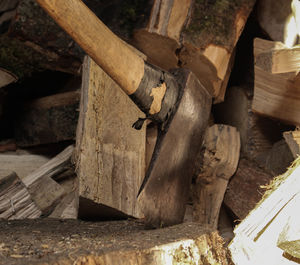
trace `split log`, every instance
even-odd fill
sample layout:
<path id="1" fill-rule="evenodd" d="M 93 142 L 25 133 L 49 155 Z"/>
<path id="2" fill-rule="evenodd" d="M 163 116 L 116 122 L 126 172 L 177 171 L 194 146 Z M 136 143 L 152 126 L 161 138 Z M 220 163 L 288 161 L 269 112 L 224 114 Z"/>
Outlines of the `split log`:
<path id="1" fill-rule="evenodd" d="M 30 194 L 32 199 L 41 211 L 43 215 L 47 215 L 51 212 L 58 202 L 65 194 L 65 190 L 56 182 L 51 178 L 54 176 L 64 171 L 69 167 L 71 156 L 73 152 L 74 147 L 69 145 L 64 151 L 60 153 L 45 164 L 33 172 L 22 179 L 22 181 L 28 190 Z"/>
<path id="2" fill-rule="evenodd" d="M 50 160 L 48 157 L 40 155 L 26 154 L 19 154 L 15 152 L 11 153 L 1 153 L 0 156 L 0 172 L 3 171 L 8 171 L 8 170 L 16 172 L 17 175 L 22 179 L 33 172 L 40 167 L 46 163 Z"/>
<path id="3" fill-rule="evenodd" d="M 78 122 L 76 145 L 76 153 L 75 158 L 77 174 L 79 178 L 79 194 L 80 198 L 79 209 L 79 215 L 87 217 L 106 215 L 106 211 L 115 211 L 114 215 L 120 216 L 120 213 L 136 217 L 141 217 L 141 213 L 137 201 L 137 194 L 140 186 L 145 174 L 145 127 L 138 131 L 132 128 L 133 123 L 144 115 L 111 78 L 98 66 L 91 59 L 87 57 L 83 65 L 83 76 L 79 123 Z"/>
<path id="4" fill-rule="evenodd" d="M 216 231 L 204 228 L 200 225 L 195 223 L 182 224 L 168 228 L 148 231 L 143 229 L 142 225 L 133 221 L 100 222 L 96 223 L 71 220 L 61 221 L 45 220 L 39 220 L 16 222 L 0 222 L 1 251 L 4 255 L 0 260 L 6 264 L 16 265 L 21 263 L 32 264 L 62 264 L 66 265 L 77 264 L 103 264 L 107 265 L 124 264 L 148 265 L 167 264 L 213 264 L 232 265 L 228 251 L 223 245 L 223 241 Z M 11 240 L 14 234 L 18 235 L 18 240 Z"/>
<path id="5" fill-rule="evenodd" d="M 256 163 L 250 161 L 245 159 L 241 159 L 238 167 L 237 171 L 229 183 L 224 199 L 225 204 L 239 220 L 243 220 L 247 215 L 255 206 L 261 198 L 264 190 L 261 186 L 268 184 L 272 180 L 273 176 L 269 173 L 262 169 L 258 167 Z"/>
<path id="6" fill-rule="evenodd" d="M 285 47 L 287 48 L 277 48 L 264 51 L 258 54 L 255 59 L 255 65 L 265 71 L 274 74 L 292 72 L 298 72 L 300 68 L 300 47 L 295 47 L 291 48 Z"/>
<path id="7" fill-rule="evenodd" d="M 285 132 L 284 131 L 283 136 L 291 151 L 293 155 L 294 159 L 296 159 L 300 154 L 300 131 L 298 130 L 294 131 Z"/>
<path id="8" fill-rule="evenodd" d="M 210 226 L 217 230 L 220 210 L 228 182 L 231 177 L 236 171 L 239 159 L 240 149 L 240 136 L 238 131 L 234 127 L 223 125 L 214 125 L 206 130 L 204 137 L 203 149 L 203 160 L 201 170 L 196 180 L 196 185 L 194 189 L 194 199 L 193 204 L 194 208 L 193 215 L 194 216 L 193 220 L 206 226 Z"/>
<path id="9" fill-rule="evenodd" d="M 40 210 L 32 200 L 30 195 L 26 187 L 16 173 L 12 171 L 4 171 L 2 170 L 0 174 L 0 219 L 7 219 L 9 220 L 30 218 L 38 218 L 41 214 Z"/>
<path id="10" fill-rule="evenodd" d="M 0 68 L 0 88 L 1 88 L 9 84 L 17 81 L 17 77 L 13 74 L 8 71 L 7 71 L 4 69 Z"/>
<path id="11" fill-rule="evenodd" d="M 3 0 L 0 5 L 0 28 L 1 26 L 0 44 L 1 48 L 0 53 L 0 66 L 10 71 L 20 78 L 30 75 L 33 71 L 39 71 L 45 69 L 57 70 L 74 74 L 78 73 L 84 53 L 82 51 L 67 34 L 62 31 L 56 24 L 37 4 L 34 0 Z"/>
<path id="12" fill-rule="evenodd" d="M 227 83 L 231 65 L 230 62 L 235 45 L 243 29 L 249 14 L 253 7 L 255 1 L 235 1 L 235 4 L 228 1 L 215 1 L 214 3 L 207 1 L 196 2 L 191 0 L 179 1 L 164 1 L 156 0 L 153 5 L 151 15 L 148 20 L 147 26 L 143 29 L 136 31 L 134 35 L 134 44 L 148 56 L 149 61 L 165 69 L 168 69 L 179 66 L 188 68 L 194 72 L 198 78 L 208 90 L 212 96 L 216 97 L 216 102 L 223 102 L 224 93 Z"/>
<path id="13" fill-rule="evenodd" d="M 299 234 L 295 234 L 296 241 L 289 246 L 284 242 L 290 242 L 287 236 L 287 227 L 292 228 L 292 219 L 298 218 L 298 211 L 300 199 L 299 178 L 300 171 L 299 162 L 298 158 L 292 166 L 284 175 L 274 179 L 270 184 L 263 198 L 241 224 L 234 230 L 235 236 L 229 247 L 235 264 L 237 265 L 258 264 L 270 264 L 279 265 L 296 264 L 289 256 L 298 254 L 292 251 L 292 247 L 298 246 L 296 240 L 299 240 Z M 300 259 L 296 256 L 298 264 Z M 279 242 L 279 248 L 277 245 Z"/>
<path id="14" fill-rule="evenodd" d="M 78 110 L 79 106 L 80 95 L 80 91 L 71 91 L 37 99 L 24 103 L 24 105 L 16 117 L 15 126 L 16 145 L 24 147 L 58 142 L 68 140 L 74 140 L 75 138 L 77 123 L 79 114 Z"/>
<path id="15" fill-rule="evenodd" d="M 279 0 L 275 2 L 271 0 L 259 0 L 257 6 L 257 18 L 260 26 L 268 35 L 272 40 L 282 42 L 290 47 L 296 44 L 298 34 L 297 29 L 295 18 L 292 13 L 292 7 L 291 9 L 292 0 Z"/>
<path id="16" fill-rule="evenodd" d="M 282 174 L 286 172 L 287 168 L 291 165 L 294 160 L 294 158 L 291 151 L 289 147 L 284 139 L 282 139 L 274 144 L 267 157 L 266 162 L 265 168 L 275 176 L 281 175 Z"/>
<path id="17" fill-rule="evenodd" d="M 296 125 L 300 125 L 300 105 L 299 103 L 300 99 L 299 92 L 300 78 L 293 78 L 297 75 L 295 73 L 277 74 L 271 74 L 261 69 L 255 65 L 255 81 L 254 96 L 252 108 L 257 113 L 277 119 L 281 120 L 289 124 Z M 257 38 L 254 41 L 254 55 L 256 59 L 260 54 L 268 49 L 277 45 L 277 43 L 272 42 Z"/>
<path id="18" fill-rule="evenodd" d="M 227 88 L 225 101 L 222 103 L 215 106 L 214 116 L 217 123 L 224 123 L 236 127 L 240 133 L 241 139 L 241 149 L 243 156 L 248 158 L 257 162 L 262 166 L 265 166 L 266 157 L 273 144 L 281 139 L 283 131 L 287 130 L 286 126 L 268 118 L 253 113 L 252 108 L 252 96 L 248 87 L 236 86 Z"/>

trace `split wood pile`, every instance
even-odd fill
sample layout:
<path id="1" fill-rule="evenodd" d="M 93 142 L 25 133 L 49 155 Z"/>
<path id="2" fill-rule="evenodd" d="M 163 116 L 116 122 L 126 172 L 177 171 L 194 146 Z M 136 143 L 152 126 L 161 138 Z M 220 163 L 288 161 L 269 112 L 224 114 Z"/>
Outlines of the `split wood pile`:
<path id="1" fill-rule="evenodd" d="M 202 138 L 191 144 L 201 146 L 201 151 L 195 159 L 193 178 L 187 184 L 190 188 L 188 197 L 174 188 L 176 180 L 157 186 L 157 182 L 149 182 L 147 188 L 152 193 L 137 195 L 149 167 L 155 144 L 159 136 L 156 124 L 146 120 L 140 130 L 133 129 L 133 124 L 147 117 L 106 73 L 32 0 L 2 0 L 0 4 L 0 220 L 35 219 L 33 227 L 39 230 L 43 221 L 51 227 L 57 219 L 74 219 L 98 221 L 134 218 L 139 222 L 121 221 L 119 227 L 113 222 L 101 222 L 93 224 L 100 231 L 111 230 L 119 244 L 114 248 L 108 234 L 102 241 L 86 246 L 87 252 L 79 252 L 78 241 L 76 251 L 66 248 L 64 255 L 56 249 L 59 237 L 43 243 L 50 257 L 40 261 L 51 264 L 58 260 L 63 264 L 164 264 L 167 260 L 179 265 L 197 258 L 200 264 L 233 264 L 223 243 L 232 241 L 229 247 L 235 264 L 291 264 L 292 260 L 299 262 L 300 233 L 297 224 L 297 210 L 300 206 L 299 191 L 300 119 L 300 49 L 299 43 L 300 21 L 300 6 L 297 0 L 269 0 L 205 1 L 179 0 L 127 1 L 117 0 L 111 1 L 83 0 L 85 4 L 134 52 L 148 62 L 166 71 L 176 68 L 187 68 L 194 73 L 193 78 L 202 84 L 213 101 L 209 123 Z M 166 217 L 176 215 L 177 220 L 185 220 L 177 229 L 168 228 L 145 232 L 142 227 L 147 209 L 161 204 L 171 206 L 160 214 Z M 5 264 L 18 264 L 18 257 L 36 262 L 37 254 L 10 252 L 9 242 L 0 238 L 0 255 L 10 258 Z M 92 228 L 80 221 L 60 221 L 63 226 L 74 226 L 76 236 Z M 17 229 L 21 221 L 12 221 L 12 229 Z M 85 240 L 96 239 L 88 231 Z M 120 263 L 120 258 L 128 259 L 128 263 Z M 239 226 L 233 232 L 233 228 L 238 222 Z M 26 235 L 21 244 L 26 245 Z M 131 232 L 136 234 L 134 241 Z"/>

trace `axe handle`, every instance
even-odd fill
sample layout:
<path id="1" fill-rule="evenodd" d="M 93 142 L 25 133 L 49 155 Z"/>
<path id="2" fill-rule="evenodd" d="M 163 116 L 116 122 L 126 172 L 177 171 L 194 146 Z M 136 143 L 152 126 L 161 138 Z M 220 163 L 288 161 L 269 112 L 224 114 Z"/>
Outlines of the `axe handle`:
<path id="1" fill-rule="evenodd" d="M 124 91 L 148 117 L 158 123 L 162 124 L 163 129 L 174 112 L 179 94 L 179 88 L 176 80 L 171 74 L 147 63 L 104 25 L 88 7 L 80 0 L 36 0 L 40 5 L 81 47 Z"/>
<path id="2" fill-rule="evenodd" d="M 144 74 L 144 60 L 141 58 L 126 45 L 100 21 L 92 11 L 80 0 L 36 0 L 39 4 L 83 49 L 124 91 L 126 94 L 131 95 L 136 91 Z"/>

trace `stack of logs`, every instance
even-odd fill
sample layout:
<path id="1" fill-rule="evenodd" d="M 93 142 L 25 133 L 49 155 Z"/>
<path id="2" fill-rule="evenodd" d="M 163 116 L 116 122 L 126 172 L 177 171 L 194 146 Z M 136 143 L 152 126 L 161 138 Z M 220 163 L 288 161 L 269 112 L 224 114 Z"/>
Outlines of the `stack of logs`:
<path id="1" fill-rule="evenodd" d="M 283 174 L 300 153 L 300 100 L 300 49 L 297 45 L 300 28 L 300 16 L 297 1 L 280 0 L 275 2 L 270 0 L 206 1 L 176 0 L 134 1 L 115 0 L 111 1 L 83 0 L 120 38 L 147 61 L 166 70 L 179 67 L 191 69 L 212 97 L 214 102 L 209 123 L 202 141 L 194 143 L 203 147 L 195 166 L 197 170 L 192 182 L 184 222 L 193 221 L 206 228 L 198 233 L 199 237 L 211 231 L 219 231 L 225 241 L 233 239 L 233 225 L 245 218 L 260 200 L 264 191 L 263 185 L 267 184 L 276 176 Z M 3 0 L 0 5 L 0 219 L 20 219 L 46 217 L 63 219 L 108 220 L 135 218 L 143 220 L 143 202 L 136 198 L 151 158 L 157 136 L 155 125 L 146 122 L 140 131 L 131 126 L 144 115 L 105 72 L 77 46 L 33 0 Z M 212 257 L 209 264 L 231 264 L 222 245 L 217 239 L 207 239 L 219 252 Z"/>

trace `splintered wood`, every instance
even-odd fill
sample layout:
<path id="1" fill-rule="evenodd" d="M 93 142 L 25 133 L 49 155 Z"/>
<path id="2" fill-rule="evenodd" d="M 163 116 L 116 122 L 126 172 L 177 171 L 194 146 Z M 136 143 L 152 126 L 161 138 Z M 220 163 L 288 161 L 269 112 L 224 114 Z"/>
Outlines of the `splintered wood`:
<path id="1" fill-rule="evenodd" d="M 300 185 L 299 181 L 300 169 L 300 158 L 298 158 L 287 172 L 283 175 L 275 179 L 269 184 L 268 189 L 263 198 L 257 205 L 253 211 L 241 222 L 234 231 L 235 236 L 229 247 L 232 254 L 233 260 L 236 265 L 265 264 L 279 265 L 294 264 L 294 260 L 299 261 L 299 249 L 300 235 L 298 225 L 295 225 L 295 220 L 299 218 L 297 209 L 299 209 L 300 203 Z"/>
<path id="2" fill-rule="evenodd" d="M 77 173 L 79 180 L 79 194 L 80 198 L 79 209 L 79 215 L 90 216 L 100 215 L 104 216 L 108 213 L 119 216 L 120 214 L 141 217 L 141 213 L 137 201 L 137 194 L 142 180 L 145 174 L 145 127 L 138 131 L 132 128 L 133 123 L 144 115 L 106 73 L 89 58 L 86 58 L 83 67 L 82 96 L 81 95 L 80 115 L 77 132 L 76 154 L 75 158 Z"/>
<path id="3" fill-rule="evenodd" d="M 236 171 L 239 159 L 240 147 L 240 136 L 238 131 L 234 127 L 223 125 L 215 125 L 207 129 L 204 138 L 203 149 L 204 147 L 203 160 L 200 174 L 198 176 L 196 182 L 196 186 L 194 189 L 194 206 L 193 217 L 194 221 L 200 222 L 201 224 L 210 226 L 215 229 L 217 228 L 220 210 L 229 179 Z"/>
<path id="4" fill-rule="evenodd" d="M 255 65 L 255 84 L 253 104 L 252 109 L 256 112 L 260 114 L 281 120 L 290 124 L 296 125 L 300 125 L 300 96 L 299 92 L 300 82 L 299 74 L 294 72 L 282 74 L 273 74 L 266 71 L 259 67 L 259 65 Z M 283 44 L 256 38 L 254 41 L 254 54 L 255 58 L 259 58 L 260 54 L 274 50 L 281 49 Z M 299 55 L 300 51 L 297 51 L 297 58 Z M 284 64 L 283 67 L 287 68 Z"/>

